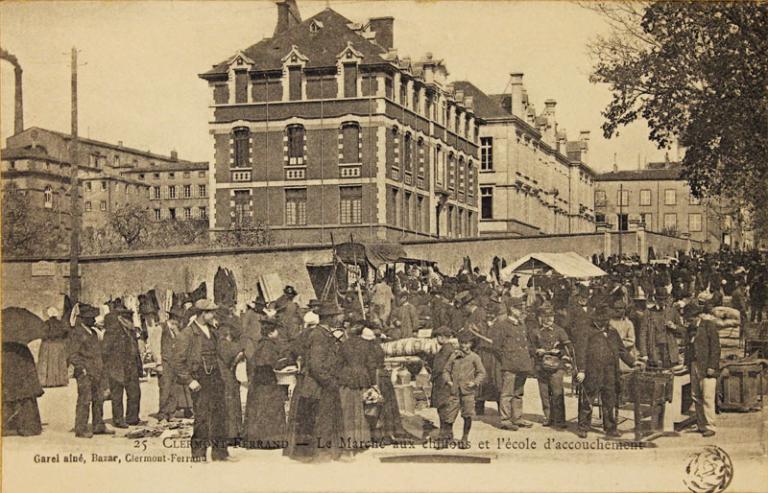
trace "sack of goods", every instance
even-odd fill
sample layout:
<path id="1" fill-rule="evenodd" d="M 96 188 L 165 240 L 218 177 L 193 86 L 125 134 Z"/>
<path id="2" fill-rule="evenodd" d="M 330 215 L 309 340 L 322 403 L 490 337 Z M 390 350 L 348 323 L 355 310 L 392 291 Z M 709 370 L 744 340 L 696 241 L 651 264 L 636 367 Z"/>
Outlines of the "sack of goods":
<path id="1" fill-rule="evenodd" d="M 440 348 L 436 338 L 427 339 L 419 338 L 404 338 L 396 340 L 385 342 L 381 344 L 382 349 L 387 357 L 402 356 L 415 356 L 421 354 L 437 354 Z"/>
<path id="2" fill-rule="evenodd" d="M 741 323 L 741 314 L 737 309 L 721 306 L 717 306 L 711 310 L 711 314 L 715 318 L 714 323 L 721 329 L 739 327 Z"/>
<path id="3" fill-rule="evenodd" d="M 721 309 L 732 311 L 736 311 L 735 310 L 725 307 L 717 307 L 713 309 L 712 314 L 707 314 L 701 317 L 704 320 L 711 320 L 719 330 L 735 328 L 740 326 L 740 316 L 736 318 L 721 318 L 717 315 L 715 313 L 716 310 Z M 738 316 L 738 311 L 735 312 Z M 721 314 L 726 312 L 720 312 Z"/>

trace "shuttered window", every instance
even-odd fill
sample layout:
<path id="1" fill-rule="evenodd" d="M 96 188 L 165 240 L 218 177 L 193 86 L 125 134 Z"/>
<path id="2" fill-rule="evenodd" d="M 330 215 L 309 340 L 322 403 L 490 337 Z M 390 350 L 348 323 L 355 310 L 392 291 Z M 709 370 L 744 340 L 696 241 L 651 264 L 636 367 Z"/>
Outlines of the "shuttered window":
<path id="1" fill-rule="evenodd" d="M 285 189 L 285 225 L 306 225 L 307 189 Z"/>
<path id="2" fill-rule="evenodd" d="M 340 187 L 340 224 L 357 224 L 362 223 L 362 187 L 356 186 L 350 187 Z"/>

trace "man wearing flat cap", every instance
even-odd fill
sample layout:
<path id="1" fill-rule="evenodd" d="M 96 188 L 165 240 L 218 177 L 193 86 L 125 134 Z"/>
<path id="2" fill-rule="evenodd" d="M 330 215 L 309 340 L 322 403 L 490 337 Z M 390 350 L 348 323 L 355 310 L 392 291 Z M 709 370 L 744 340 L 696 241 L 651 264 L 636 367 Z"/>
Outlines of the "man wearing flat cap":
<path id="1" fill-rule="evenodd" d="M 606 299 L 597 304 L 593 315 L 594 325 L 576 340 L 576 367 L 578 372 L 574 380 L 581 385 L 578 419 L 578 436 L 585 439 L 591 426 L 593 403 L 599 395 L 601 402 L 604 433 L 609 437 L 619 437 L 616 420 L 619 378 L 619 359 L 631 366 L 642 366 L 642 362 L 637 362 L 627 350 L 616 330 L 609 325 L 611 314 Z"/>
<path id="2" fill-rule="evenodd" d="M 202 299 L 195 302 L 194 309 L 198 314 L 190 323 L 186 330 L 180 334 L 178 342 L 179 353 L 178 360 L 178 380 L 192 391 L 193 406 L 195 415 L 192 438 L 190 442 L 193 459 L 205 461 L 208 447 L 212 448 L 211 459 L 215 461 L 228 460 L 224 382 L 221 374 L 227 370 L 220 361 L 218 336 L 214 327 L 214 313 L 219 307 L 208 299 Z"/>

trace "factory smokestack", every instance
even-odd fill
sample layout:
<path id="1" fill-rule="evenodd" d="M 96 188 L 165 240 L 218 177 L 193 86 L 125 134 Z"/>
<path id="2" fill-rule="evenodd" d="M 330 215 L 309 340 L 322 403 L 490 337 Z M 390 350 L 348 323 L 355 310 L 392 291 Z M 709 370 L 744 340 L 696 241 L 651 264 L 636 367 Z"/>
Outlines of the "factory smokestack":
<path id="1" fill-rule="evenodd" d="M 24 128 L 23 119 L 23 104 L 22 81 L 22 68 L 16 57 L 4 49 L 0 48 L 0 58 L 8 61 L 14 66 L 15 84 L 15 104 L 14 127 L 14 135 L 22 132 Z"/>

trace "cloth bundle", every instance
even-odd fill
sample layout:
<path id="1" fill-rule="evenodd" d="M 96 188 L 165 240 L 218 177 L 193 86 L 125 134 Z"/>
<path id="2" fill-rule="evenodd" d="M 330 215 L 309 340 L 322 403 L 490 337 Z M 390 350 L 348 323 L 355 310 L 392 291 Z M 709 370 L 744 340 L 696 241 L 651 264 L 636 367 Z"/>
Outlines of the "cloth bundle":
<path id="1" fill-rule="evenodd" d="M 387 357 L 400 356 L 415 356 L 419 354 L 437 354 L 440 348 L 440 345 L 435 338 L 428 339 L 424 338 L 405 338 L 386 342 L 381 344 L 382 349 Z"/>

